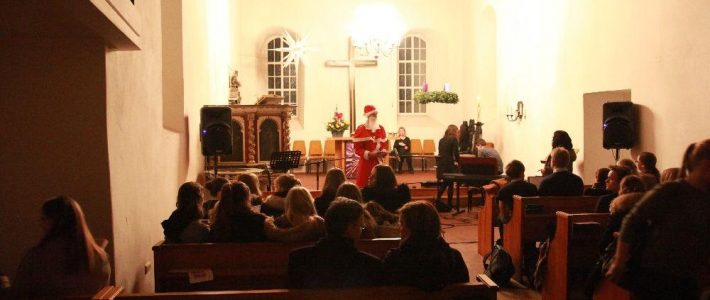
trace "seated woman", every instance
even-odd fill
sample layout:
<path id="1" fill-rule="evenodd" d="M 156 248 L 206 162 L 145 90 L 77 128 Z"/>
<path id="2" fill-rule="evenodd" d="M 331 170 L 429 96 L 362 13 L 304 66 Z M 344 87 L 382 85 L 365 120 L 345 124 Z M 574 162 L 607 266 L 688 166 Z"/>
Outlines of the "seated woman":
<path id="1" fill-rule="evenodd" d="M 245 173 L 239 175 L 237 179 L 238 181 L 243 182 L 249 187 L 251 195 L 251 205 L 254 207 L 260 206 L 263 203 L 262 198 L 262 194 L 260 188 L 260 184 L 259 179 L 257 175 L 253 173 Z"/>
<path id="2" fill-rule="evenodd" d="M 468 270 L 460 252 L 450 247 L 442 237 L 439 215 L 432 203 L 425 201 L 415 201 L 405 204 L 400 210 L 400 220 L 402 241 L 399 247 L 389 251 L 384 259 L 385 267 L 385 277 L 388 284 L 395 285 L 406 285 L 418 287 L 425 290 L 439 290 L 452 283 L 464 283 L 469 281 Z"/>
<path id="3" fill-rule="evenodd" d="M 606 190 L 606 182 L 610 168 L 601 168 L 596 171 L 595 177 L 596 181 L 592 186 L 584 190 L 584 196 L 598 196 L 607 195 L 613 192 Z"/>
<path id="4" fill-rule="evenodd" d="M 220 192 L 223 186 L 229 183 L 229 181 L 222 177 L 218 177 L 210 181 L 205 184 L 205 188 L 209 194 L 205 197 L 203 205 L 203 219 L 210 219 L 210 213 L 218 202 L 220 197 Z"/>
<path id="5" fill-rule="evenodd" d="M 648 152 L 641 152 L 637 157 L 637 164 L 639 172 L 639 175 L 646 185 L 647 190 L 651 189 L 660 182 L 661 176 L 660 172 L 656 166 L 657 162 L 657 158 L 654 153 Z"/>
<path id="6" fill-rule="evenodd" d="M 646 186 L 642 178 L 636 175 L 629 175 L 622 179 L 620 186 L 619 196 L 612 200 L 610 207 L 610 214 L 606 229 L 600 242 L 599 249 L 603 252 L 611 242 L 615 239 L 613 234 L 621 229 L 622 222 L 627 213 L 633 208 L 635 204 L 641 200 L 646 190 Z"/>
<path id="7" fill-rule="evenodd" d="M 60 196 L 47 201 L 42 205 L 40 224 L 45 234 L 38 245 L 30 249 L 23 258 L 18 268 L 11 294 L 11 299 L 29 299 L 38 298 L 57 299 L 65 296 L 94 294 L 109 283 L 111 269 L 107 255 L 102 246 L 97 245 L 86 223 L 83 213 L 77 201 L 65 196 Z"/>
<path id="8" fill-rule="evenodd" d="M 666 168 L 662 173 L 660 178 L 660 182 L 661 184 L 669 182 L 674 181 L 680 178 L 680 168 Z"/>
<path id="9" fill-rule="evenodd" d="M 338 189 L 336 198 L 344 198 L 354 200 L 361 204 L 364 207 L 365 229 L 363 233 L 363 238 L 367 239 L 378 238 L 384 238 L 399 237 L 399 228 L 397 222 L 398 216 L 386 210 L 378 202 L 364 202 L 360 189 L 355 184 L 346 182 L 341 185 Z"/>
<path id="10" fill-rule="evenodd" d="M 224 186 L 219 204 L 216 209 L 215 219 L 211 229 L 210 240 L 213 242 L 251 242 L 266 241 L 265 226 L 266 216 L 252 211 L 251 204 L 251 194 L 247 185 L 242 182 L 235 182 Z"/>
<path id="11" fill-rule="evenodd" d="M 411 146 L 411 140 L 407 136 L 406 131 L 404 127 L 400 127 L 398 131 L 398 135 L 394 142 L 393 151 L 395 155 L 398 160 L 398 168 L 397 173 L 401 173 L 405 162 L 408 164 L 409 173 L 414 173 L 412 165 Z"/>
<path id="12" fill-rule="evenodd" d="M 390 166 L 384 165 L 377 165 L 372 171 L 368 186 L 362 190 L 362 194 L 365 201 L 374 201 L 382 205 L 387 210 L 391 212 L 395 212 L 403 205 L 411 200 L 411 196 L 408 186 L 404 184 L 400 185 L 397 184 L 395 173 Z"/>
<path id="13" fill-rule="evenodd" d="M 301 185 L 300 181 L 292 174 L 283 174 L 276 178 L 275 183 L 276 188 L 276 192 L 271 195 L 267 197 L 263 204 L 261 205 L 260 212 L 267 215 L 276 217 L 282 215 L 284 211 L 285 207 L 285 199 L 287 195 L 291 188 Z"/>
<path id="14" fill-rule="evenodd" d="M 315 204 L 316 210 L 319 216 L 324 217 L 326 211 L 330 204 L 335 198 L 338 187 L 346 181 L 345 173 L 341 169 L 333 168 L 328 171 L 326 175 L 325 180 L 323 187 L 321 191 L 321 195 L 315 199 Z"/>
<path id="15" fill-rule="evenodd" d="M 203 196 L 202 188 L 198 183 L 192 182 L 186 182 L 179 188 L 176 203 L 177 209 L 173 211 L 169 218 L 161 223 L 163 228 L 166 242 L 173 243 L 197 243 L 206 242 L 209 237 L 209 226 L 201 220 L 204 216 L 202 208 Z"/>
<path id="16" fill-rule="evenodd" d="M 308 241 L 314 241 L 325 235 L 325 224 L 323 219 L 317 215 L 311 194 L 305 187 L 293 187 L 286 196 L 285 214 L 274 219 L 271 218 L 267 219 L 266 234 L 269 240 L 289 242 Z"/>

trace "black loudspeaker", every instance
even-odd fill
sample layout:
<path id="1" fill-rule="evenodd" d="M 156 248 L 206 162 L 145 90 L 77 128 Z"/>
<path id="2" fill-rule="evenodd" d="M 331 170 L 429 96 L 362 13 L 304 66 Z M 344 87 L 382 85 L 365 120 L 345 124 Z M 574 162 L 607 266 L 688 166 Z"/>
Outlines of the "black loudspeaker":
<path id="1" fill-rule="evenodd" d="M 201 108 L 200 136 L 202 147 L 202 154 L 205 156 L 223 155 L 232 154 L 232 138 L 231 115 L 231 109 L 227 106 L 205 106 Z"/>
<path id="2" fill-rule="evenodd" d="M 633 102 L 608 102 L 603 104 L 603 147 L 606 149 L 629 149 L 633 147 L 635 139 L 635 108 Z"/>

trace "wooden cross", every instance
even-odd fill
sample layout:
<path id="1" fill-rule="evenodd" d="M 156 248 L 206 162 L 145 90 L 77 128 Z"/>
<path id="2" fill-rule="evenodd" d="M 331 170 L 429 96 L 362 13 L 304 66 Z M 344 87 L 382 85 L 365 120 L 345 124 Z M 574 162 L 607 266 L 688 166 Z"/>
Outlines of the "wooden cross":
<path id="1" fill-rule="evenodd" d="M 350 124 L 350 134 L 354 134 L 356 123 L 356 114 L 355 91 L 355 67 L 370 67 L 378 65 L 377 60 L 371 59 L 354 59 L 354 49 L 351 38 L 349 39 L 348 58 L 347 60 L 328 60 L 324 63 L 326 67 L 344 67 L 348 68 L 349 90 L 349 102 Z"/>

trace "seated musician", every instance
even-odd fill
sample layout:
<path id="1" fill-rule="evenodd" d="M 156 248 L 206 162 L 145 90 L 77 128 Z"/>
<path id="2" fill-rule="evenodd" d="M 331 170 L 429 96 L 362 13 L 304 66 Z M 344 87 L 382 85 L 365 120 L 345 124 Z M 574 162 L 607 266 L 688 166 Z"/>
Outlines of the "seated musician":
<path id="1" fill-rule="evenodd" d="M 584 185 L 582 179 L 578 176 L 572 173 L 570 169 L 568 169 L 570 164 L 570 153 L 564 148 L 560 147 L 552 150 L 551 155 L 551 164 L 553 169 L 553 173 L 545 177 L 540 184 L 538 192 L 540 196 L 582 196 L 584 189 Z"/>
<path id="2" fill-rule="evenodd" d="M 439 290 L 452 283 L 464 283 L 469 281 L 468 270 L 460 252 L 450 247 L 442 237 L 440 218 L 432 203 L 425 201 L 416 201 L 405 204 L 400 211 L 401 215 L 400 219 L 402 242 L 398 248 L 392 249 L 388 252 L 385 258 L 385 276 L 388 283 L 394 285 L 406 285 L 418 287 L 425 290 Z"/>
<path id="3" fill-rule="evenodd" d="M 487 147 L 487 142 L 483 139 L 478 139 L 476 142 L 476 146 L 478 155 L 476 156 L 483 158 L 495 158 L 497 163 L 497 174 L 503 173 L 503 162 L 500 155 L 496 149 Z"/>
<path id="4" fill-rule="evenodd" d="M 364 210 L 359 202 L 347 199 L 335 199 L 326 212 L 326 237 L 321 239 L 313 246 L 293 250 L 289 255 L 288 272 L 288 288 L 340 288 L 374 286 L 382 283 L 382 260 L 372 255 L 358 250 L 355 245 L 355 241 L 360 239 L 364 224 Z"/>
<path id="5" fill-rule="evenodd" d="M 526 197 L 536 196 L 538 193 L 536 186 L 524 180 L 525 176 L 525 166 L 518 160 L 514 160 L 505 166 L 506 175 L 508 176 L 509 183 L 502 187 L 499 192 L 497 197 L 499 205 L 499 211 L 500 213 L 498 217 L 500 236 L 503 237 L 503 224 L 507 224 L 509 221 L 512 213 L 513 197 L 515 195 Z"/>

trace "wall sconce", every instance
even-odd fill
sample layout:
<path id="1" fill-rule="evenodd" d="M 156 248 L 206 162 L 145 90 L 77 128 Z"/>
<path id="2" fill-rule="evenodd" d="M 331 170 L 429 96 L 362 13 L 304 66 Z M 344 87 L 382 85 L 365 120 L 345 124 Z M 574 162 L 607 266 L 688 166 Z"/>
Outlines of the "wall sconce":
<path id="1" fill-rule="evenodd" d="M 522 101 L 518 101 L 515 110 L 511 109 L 513 108 L 508 108 L 508 111 L 506 115 L 508 121 L 514 122 L 515 121 L 520 121 L 526 118 L 524 107 L 524 105 Z"/>

